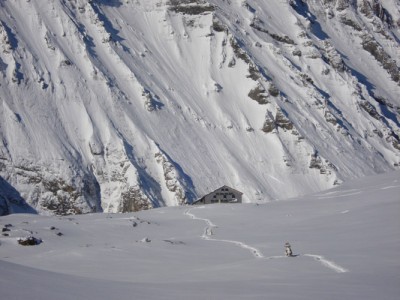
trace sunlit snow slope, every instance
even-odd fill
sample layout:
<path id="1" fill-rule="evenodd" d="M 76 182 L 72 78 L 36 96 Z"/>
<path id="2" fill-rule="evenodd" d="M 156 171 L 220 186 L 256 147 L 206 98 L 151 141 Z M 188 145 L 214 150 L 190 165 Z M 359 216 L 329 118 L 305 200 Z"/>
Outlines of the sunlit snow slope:
<path id="1" fill-rule="evenodd" d="M 224 184 L 244 192 L 244 202 L 258 202 L 286 198 L 328 188 L 347 179 L 397 169 L 400 163 L 400 99 L 399 3 L 395 0 L 322 1 L 202 0 L 157 0 L 35 1 L 0 1 L 0 214 L 31 210 L 51 214 L 81 213 L 98 211 L 121 212 L 187 203 Z"/>

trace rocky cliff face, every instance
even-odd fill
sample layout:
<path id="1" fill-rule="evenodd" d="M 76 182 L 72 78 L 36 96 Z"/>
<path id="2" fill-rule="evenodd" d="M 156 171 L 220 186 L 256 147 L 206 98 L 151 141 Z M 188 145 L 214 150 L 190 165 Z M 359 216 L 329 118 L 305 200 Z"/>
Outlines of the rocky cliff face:
<path id="1" fill-rule="evenodd" d="M 257 0 L 184 0 L 46 1 L 46 5 L 33 1 L 18 0 L 0 2 L 0 214 L 33 210 L 45 214 L 71 214 L 93 212 L 127 212 L 167 205 L 183 205 L 220 186 L 226 184 L 244 192 L 244 202 L 268 201 L 285 198 L 328 188 L 346 179 L 397 169 L 400 163 L 400 56 L 399 3 L 394 0 L 324 0 L 261 1 Z"/>

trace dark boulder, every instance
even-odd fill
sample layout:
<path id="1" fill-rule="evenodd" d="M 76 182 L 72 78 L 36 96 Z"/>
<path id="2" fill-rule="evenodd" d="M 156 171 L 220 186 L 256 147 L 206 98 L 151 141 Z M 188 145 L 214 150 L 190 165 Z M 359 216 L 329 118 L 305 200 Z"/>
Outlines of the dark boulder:
<path id="1" fill-rule="evenodd" d="M 38 245 L 42 243 L 42 240 L 34 237 L 33 236 L 29 236 L 25 238 L 20 238 L 18 239 L 18 243 L 23 246 L 33 246 Z"/>

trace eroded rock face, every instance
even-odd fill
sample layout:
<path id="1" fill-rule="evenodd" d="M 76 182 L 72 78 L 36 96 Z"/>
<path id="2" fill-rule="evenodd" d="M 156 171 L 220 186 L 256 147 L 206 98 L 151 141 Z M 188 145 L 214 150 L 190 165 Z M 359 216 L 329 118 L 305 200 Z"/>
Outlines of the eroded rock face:
<path id="1" fill-rule="evenodd" d="M 21 211 L 22 212 L 33 212 L 35 211 L 59 215 L 78 214 L 100 211 L 99 198 L 99 188 L 96 179 L 88 174 L 81 174 L 77 173 L 73 175 L 63 175 L 56 171 L 52 171 L 33 164 L 6 166 L 1 173 L 7 180 L 2 179 L 0 198 L 0 205 L 3 215 L 9 213 Z M 12 185 L 16 181 L 23 192 L 18 192 Z M 13 173 L 10 168 L 18 171 Z M 7 175 L 12 173 L 12 176 Z"/>
<path id="2" fill-rule="evenodd" d="M 257 85 L 256 87 L 249 92 L 248 96 L 252 99 L 256 101 L 260 104 L 267 104 L 269 103 L 268 99 L 268 95 L 265 89 L 261 85 Z"/>
<path id="3" fill-rule="evenodd" d="M 155 154 L 155 158 L 157 162 L 161 165 L 163 171 L 165 183 L 168 190 L 175 195 L 175 200 L 177 205 L 190 204 L 194 200 L 194 196 L 191 185 L 186 174 L 182 174 L 182 172 L 178 166 L 160 149 Z"/>
<path id="4" fill-rule="evenodd" d="M 354 5 L 356 1 L 354 0 L 336 0 L 336 9 L 339 11 L 345 10 L 347 8 L 352 4 Z"/>
<path id="5" fill-rule="evenodd" d="M 99 187 L 94 177 L 88 175 L 82 178 L 82 183 L 78 185 L 70 184 L 63 179 L 60 178 L 47 181 L 48 180 L 43 180 L 41 183 L 44 189 L 37 201 L 40 208 L 51 212 L 57 215 L 79 214 L 99 211 L 99 206 L 95 203 L 100 200 L 98 199 Z M 87 200 L 91 199 L 91 201 Z"/>
<path id="6" fill-rule="evenodd" d="M 395 149 L 400 151 L 400 139 L 399 135 L 394 132 L 389 132 L 386 138 L 387 141 L 391 143 L 392 143 L 392 145 Z"/>
<path id="7" fill-rule="evenodd" d="M 276 41 L 287 44 L 294 45 L 295 45 L 295 43 L 291 38 L 286 35 L 281 35 L 271 32 L 264 27 L 264 22 L 261 20 L 257 18 L 254 18 L 251 23 L 250 26 L 259 31 L 267 34 Z"/>
<path id="8" fill-rule="evenodd" d="M 153 208 L 149 200 L 143 193 L 139 187 L 131 187 L 126 191 L 121 193 L 121 202 L 119 210 L 121 212 L 132 212 L 144 210 L 149 210 L 147 209 Z"/>
<path id="9" fill-rule="evenodd" d="M 0 37 L 1 45 L 3 53 L 8 54 L 12 51 L 12 47 L 9 35 L 7 26 L 1 22 L 0 23 Z"/>
<path id="10" fill-rule="evenodd" d="M 324 48 L 326 55 L 325 54 L 326 59 L 331 66 L 335 69 L 340 72 L 343 72 L 347 70 L 346 66 L 341 56 L 337 51 L 331 44 L 329 41 L 324 41 Z"/>
<path id="11" fill-rule="evenodd" d="M 384 7 L 380 0 L 322 0 L 325 7 L 331 8 L 337 12 L 341 13 L 349 9 L 352 9 L 360 12 L 369 18 L 376 17 L 378 18 L 389 27 L 393 26 L 394 24 L 393 18 L 389 11 Z M 312 5 L 317 0 L 307 0 L 303 1 Z"/>
<path id="12" fill-rule="evenodd" d="M 144 105 L 147 111 L 151 112 L 157 110 L 161 109 L 163 105 L 160 101 L 159 97 L 148 90 L 147 89 L 143 89 L 142 96 L 144 100 Z"/>
<path id="13" fill-rule="evenodd" d="M 378 120 L 382 119 L 381 118 L 380 114 L 378 113 L 376 109 L 372 104 L 367 101 L 360 101 L 359 104 L 361 108 L 365 111 L 372 117 Z"/>
<path id="14" fill-rule="evenodd" d="M 357 2 L 359 7 L 360 12 L 370 18 L 374 16 L 378 17 L 382 22 L 386 23 L 390 27 L 394 25 L 393 19 L 391 15 L 383 6 L 380 2 L 379 0 L 361 0 Z"/>
<path id="15" fill-rule="evenodd" d="M 278 109 L 275 118 L 275 122 L 276 126 L 282 128 L 286 130 L 292 130 L 294 127 L 293 123 L 290 120 L 286 115 L 281 109 Z"/>
<path id="16" fill-rule="evenodd" d="M 336 124 L 337 126 L 338 121 L 334 115 L 328 110 L 326 110 L 324 114 L 324 116 L 327 122 L 328 122 L 335 126 Z"/>
<path id="17" fill-rule="evenodd" d="M 6 14 L 17 6 L 4 1 L 5 10 L 0 11 L 0 181 L 0 214 L 31 210 L 46 214 L 73 214 L 93 212 L 127 212 L 153 208 L 162 205 L 182 205 L 192 202 L 198 188 L 203 192 L 214 184 L 230 181 L 242 186 L 250 201 L 274 199 L 280 193 L 274 185 L 247 181 L 248 175 L 259 178 L 268 171 L 279 179 L 297 180 L 293 174 L 306 173 L 303 183 L 320 182 L 318 187 L 311 186 L 309 190 L 329 188 L 336 176 L 353 177 L 392 169 L 399 149 L 399 107 L 396 86 L 400 81 L 396 54 L 398 50 L 393 34 L 396 25 L 380 0 L 290 0 L 289 5 L 279 5 L 293 21 L 280 28 L 279 12 L 270 13 L 274 2 L 257 0 L 248 1 L 156 0 L 114 1 L 115 6 L 106 1 L 47 1 L 49 8 L 38 11 L 33 1 L 15 0 L 21 10 L 16 14 Z M 29 21 L 39 37 L 33 41 L 26 38 L 24 22 L 12 17 L 24 11 L 31 12 Z M 283 156 L 285 164 L 273 165 L 269 161 L 279 161 Z M 356 159 L 354 166 L 363 166 L 354 171 L 349 166 Z M 345 143 L 334 148 L 336 142 L 344 139 Z M 267 160 L 265 151 L 274 148 Z M 121 19 L 114 18 L 114 13 L 121 13 Z M 254 151 L 254 156 L 250 159 L 247 154 Z M 254 164 L 253 157 L 263 163 Z M 334 149 L 344 149 L 339 155 Z M 36 52 L 38 45 L 43 52 Z"/>
<path id="18" fill-rule="evenodd" d="M 272 132 L 276 127 L 275 120 L 271 112 L 269 110 L 266 115 L 266 118 L 264 123 L 262 129 L 263 132 L 268 133 Z"/>
<path id="19" fill-rule="evenodd" d="M 169 7 L 169 11 L 170 10 L 176 13 L 181 13 L 191 15 L 198 15 L 200 14 L 213 12 L 215 8 L 211 4 L 206 1 L 202 0 L 170 0 L 168 3 Z"/>
<path id="20" fill-rule="evenodd" d="M 400 72 L 399 68 L 396 63 L 390 56 L 383 48 L 374 38 L 374 37 L 368 34 L 362 35 L 362 47 L 372 55 L 376 60 L 380 62 L 385 70 L 389 73 L 391 77 L 394 81 L 399 82 L 400 80 Z"/>
<path id="21" fill-rule="evenodd" d="M 285 112 L 280 108 L 277 108 L 275 116 L 269 111 L 267 111 L 267 112 L 264 123 L 262 129 L 265 133 L 269 133 L 273 131 L 274 129 L 279 128 L 283 129 L 284 131 L 291 130 L 295 129 L 294 125 L 287 116 Z"/>
<path id="22" fill-rule="evenodd" d="M 329 175 L 330 174 L 336 170 L 336 167 L 331 163 L 328 160 L 321 158 L 317 151 L 315 152 L 310 155 L 310 161 L 309 168 L 312 169 L 318 169 L 320 172 L 320 174 L 325 174 Z"/>

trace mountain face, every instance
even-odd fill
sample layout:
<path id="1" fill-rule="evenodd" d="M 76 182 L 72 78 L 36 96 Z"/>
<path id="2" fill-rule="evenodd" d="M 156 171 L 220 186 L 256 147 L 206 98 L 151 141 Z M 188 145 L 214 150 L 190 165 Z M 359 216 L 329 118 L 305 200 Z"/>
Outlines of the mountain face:
<path id="1" fill-rule="evenodd" d="M 186 204 L 224 184 L 244 192 L 243 202 L 267 201 L 286 198 L 329 188 L 347 179 L 393 170 L 400 166 L 400 5 L 398 0 L 290 0 L 286 1 L 240 0 L 46 0 L 40 1 L 7 0 L 0 3 L 0 214 L 34 210 L 43 214 L 71 214 L 93 212 L 123 212 Z"/>

